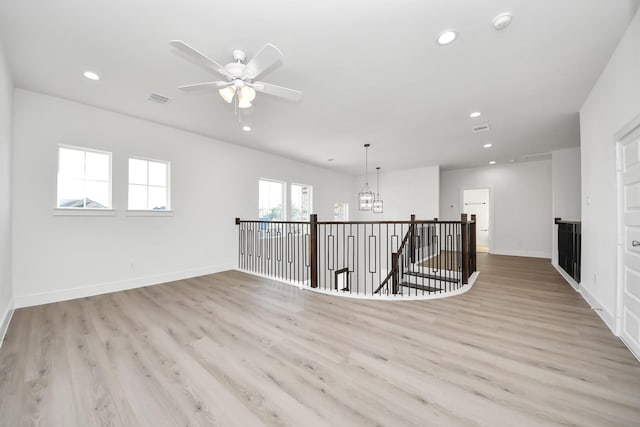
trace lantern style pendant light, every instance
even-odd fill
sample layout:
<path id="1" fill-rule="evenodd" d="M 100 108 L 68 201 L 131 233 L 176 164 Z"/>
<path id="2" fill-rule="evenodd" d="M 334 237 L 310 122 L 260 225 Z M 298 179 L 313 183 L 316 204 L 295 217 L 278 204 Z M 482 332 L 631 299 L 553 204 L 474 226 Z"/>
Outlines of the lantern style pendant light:
<path id="1" fill-rule="evenodd" d="M 370 146 L 370 144 L 364 144 L 365 150 L 365 184 L 361 191 L 358 194 L 358 200 L 359 210 L 366 211 L 371 211 L 373 206 L 374 194 L 369 188 L 368 183 L 368 149 Z"/>
<path id="2" fill-rule="evenodd" d="M 372 203 L 372 211 L 375 213 L 383 213 L 383 202 L 380 198 L 379 193 L 379 174 L 380 166 L 376 167 L 377 179 L 376 196 Z"/>

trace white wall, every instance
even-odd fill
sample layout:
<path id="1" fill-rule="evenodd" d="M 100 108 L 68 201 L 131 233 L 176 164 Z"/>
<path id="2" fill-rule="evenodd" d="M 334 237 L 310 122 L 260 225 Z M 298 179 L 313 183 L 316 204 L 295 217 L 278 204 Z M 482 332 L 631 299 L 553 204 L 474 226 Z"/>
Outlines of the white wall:
<path id="1" fill-rule="evenodd" d="M 415 214 L 418 220 L 428 220 L 438 217 L 439 207 L 439 165 L 420 168 L 410 169 L 385 173 L 380 173 L 380 197 L 384 203 L 384 209 L 382 214 L 373 213 L 368 211 L 359 211 L 356 200 L 351 209 L 350 219 L 371 221 L 376 220 L 409 220 L 411 214 Z M 354 197 L 361 190 L 365 182 L 365 177 L 361 176 L 356 179 L 356 184 L 353 188 Z M 369 175 L 369 186 L 372 191 L 376 193 L 376 181 L 375 168 Z"/>
<path id="2" fill-rule="evenodd" d="M 0 347 L 8 323 L 13 304 L 13 294 L 11 264 L 11 164 L 12 128 L 13 85 L 1 41 L 0 43 Z"/>
<path id="3" fill-rule="evenodd" d="M 462 194 L 464 189 L 490 188 L 490 252 L 496 254 L 551 258 L 551 233 L 552 229 L 551 210 L 551 160 L 529 162 L 460 170 L 442 171 L 440 178 L 440 219 L 459 219 L 461 214 Z"/>
<path id="4" fill-rule="evenodd" d="M 228 269 L 237 264 L 237 232 L 233 218 L 256 219 L 258 212 L 258 178 L 263 177 L 313 185 L 314 210 L 321 219 L 333 219 L 333 202 L 355 200 L 352 190 L 354 183 L 353 177 L 119 114 L 24 90 L 15 90 L 13 176 L 14 183 L 13 266 L 16 305 L 22 306 L 149 284 Z M 113 200 L 116 216 L 54 216 L 58 144 L 68 144 L 113 151 Z M 127 199 L 127 161 L 129 154 L 171 161 L 172 217 L 135 217 L 125 215 Z"/>
<path id="5" fill-rule="evenodd" d="M 565 220 L 573 220 L 578 221 L 581 217 L 581 186 L 580 147 L 554 151 L 552 153 L 552 171 L 553 217 L 559 217 Z"/>
<path id="6" fill-rule="evenodd" d="M 568 221 L 579 221 L 581 218 L 581 186 L 580 147 L 552 151 L 552 218 L 561 218 Z M 552 263 L 557 266 L 557 227 L 553 227 L 552 234 Z"/>
<path id="7" fill-rule="evenodd" d="M 593 305 L 602 309 L 599 313 L 614 332 L 615 330 L 616 296 L 616 215 L 615 133 L 640 113 L 640 13 L 636 15 L 600 77 L 580 110 L 581 132 L 582 204 L 582 255 L 581 286 L 584 297 Z"/>

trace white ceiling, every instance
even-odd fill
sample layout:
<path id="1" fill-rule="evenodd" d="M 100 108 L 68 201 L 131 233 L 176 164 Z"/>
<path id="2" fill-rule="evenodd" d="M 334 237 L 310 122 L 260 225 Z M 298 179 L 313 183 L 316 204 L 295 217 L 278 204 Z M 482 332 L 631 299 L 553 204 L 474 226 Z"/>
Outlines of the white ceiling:
<path id="1" fill-rule="evenodd" d="M 17 86 L 140 117 L 227 141 L 354 174 L 363 172 L 363 143 L 371 143 L 370 160 L 384 171 L 438 164 L 447 169 L 486 165 L 491 159 L 502 163 L 528 155 L 579 145 L 578 111 L 638 7 L 638 0 L 405 0 L 388 1 L 302 0 L 169 1 L 155 0 L 0 0 L 0 35 Z M 244 121 L 254 129 L 243 133 L 232 108 L 215 93 L 185 94 L 175 88 L 179 85 L 219 79 L 175 54 L 167 42 L 179 38 L 223 64 L 231 61 L 231 49 L 245 49 L 249 58 L 268 41 L 284 52 L 284 63 L 259 79 L 304 91 L 304 99 L 296 104 L 259 94 Z M 501 33 L 492 28 L 492 17 L 508 9 L 515 14 L 511 26 Z M 434 41 L 440 32 L 453 27 L 460 35 L 450 46 L 437 46 Z M 152 92 L 167 96 L 170 100 L 165 106 L 146 100 Z M 103 78 L 97 83 L 81 77 L 85 70 L 95 71 Z M 473 134 L 471 126 L 489 122 L 492 131 Z M 478 119 L 469 119 L 468 114 L 477 109 L 484 114 Z M 494 143 L 491 149 L 481 148 L 487 142 Z"/>

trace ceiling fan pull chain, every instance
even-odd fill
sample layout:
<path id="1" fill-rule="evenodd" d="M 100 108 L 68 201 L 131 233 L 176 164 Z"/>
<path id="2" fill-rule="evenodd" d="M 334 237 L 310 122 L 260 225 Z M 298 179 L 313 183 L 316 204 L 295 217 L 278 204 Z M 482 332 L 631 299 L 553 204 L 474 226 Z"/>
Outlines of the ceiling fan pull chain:
<path id="1" fill-rule="evenodd" d="M 238 96 L 234 96 L 234 113 L 237 117 L 238 115 Z"/>

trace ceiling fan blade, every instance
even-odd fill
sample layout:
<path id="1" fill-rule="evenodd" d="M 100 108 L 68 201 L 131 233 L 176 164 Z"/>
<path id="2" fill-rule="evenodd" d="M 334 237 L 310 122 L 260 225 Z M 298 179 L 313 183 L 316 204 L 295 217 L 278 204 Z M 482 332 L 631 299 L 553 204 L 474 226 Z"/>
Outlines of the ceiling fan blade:
<path id="1" fill-rule="evenodd" d="M 197 50 L 182 41 L 178 40 L 172 40 L 169 44 L 182 53 L 189 57 L 190 59 L 195 60 L 202 65 L 206 66 L 207 68 L 219 73 L 226 77 L 231 77 L 227 71 L 224 67 Z"/>
<path id="2" fill-rule="evenodd" d="M 267 70 L 279 62 L 283 56 L 280 50 L 275 46 L 271 44 L 266 44 L 246 65 L 244 72 L 244 77 L 250 79 L 254 79 Z"/>
<path id="3" fill-rule="evenodd" d="M 289 100 L 294 101 L 299 101 L 302 97 L 303 94 L 302 91 L 296 90 L 262 82 L 255 82 L 251 85 L 255 90 L 260 92 L 279 97 Z"/>
<path id="4" fill-rule="evenodd" d="M 179 86 L 178 89 L 188 92 L 203 90 L 211 90 L 220 88 L 228 86 L 234 83 L 231 82 L 221 81 L 215 81 L 213 82 L 207 82 L 187 85 Z"/>

